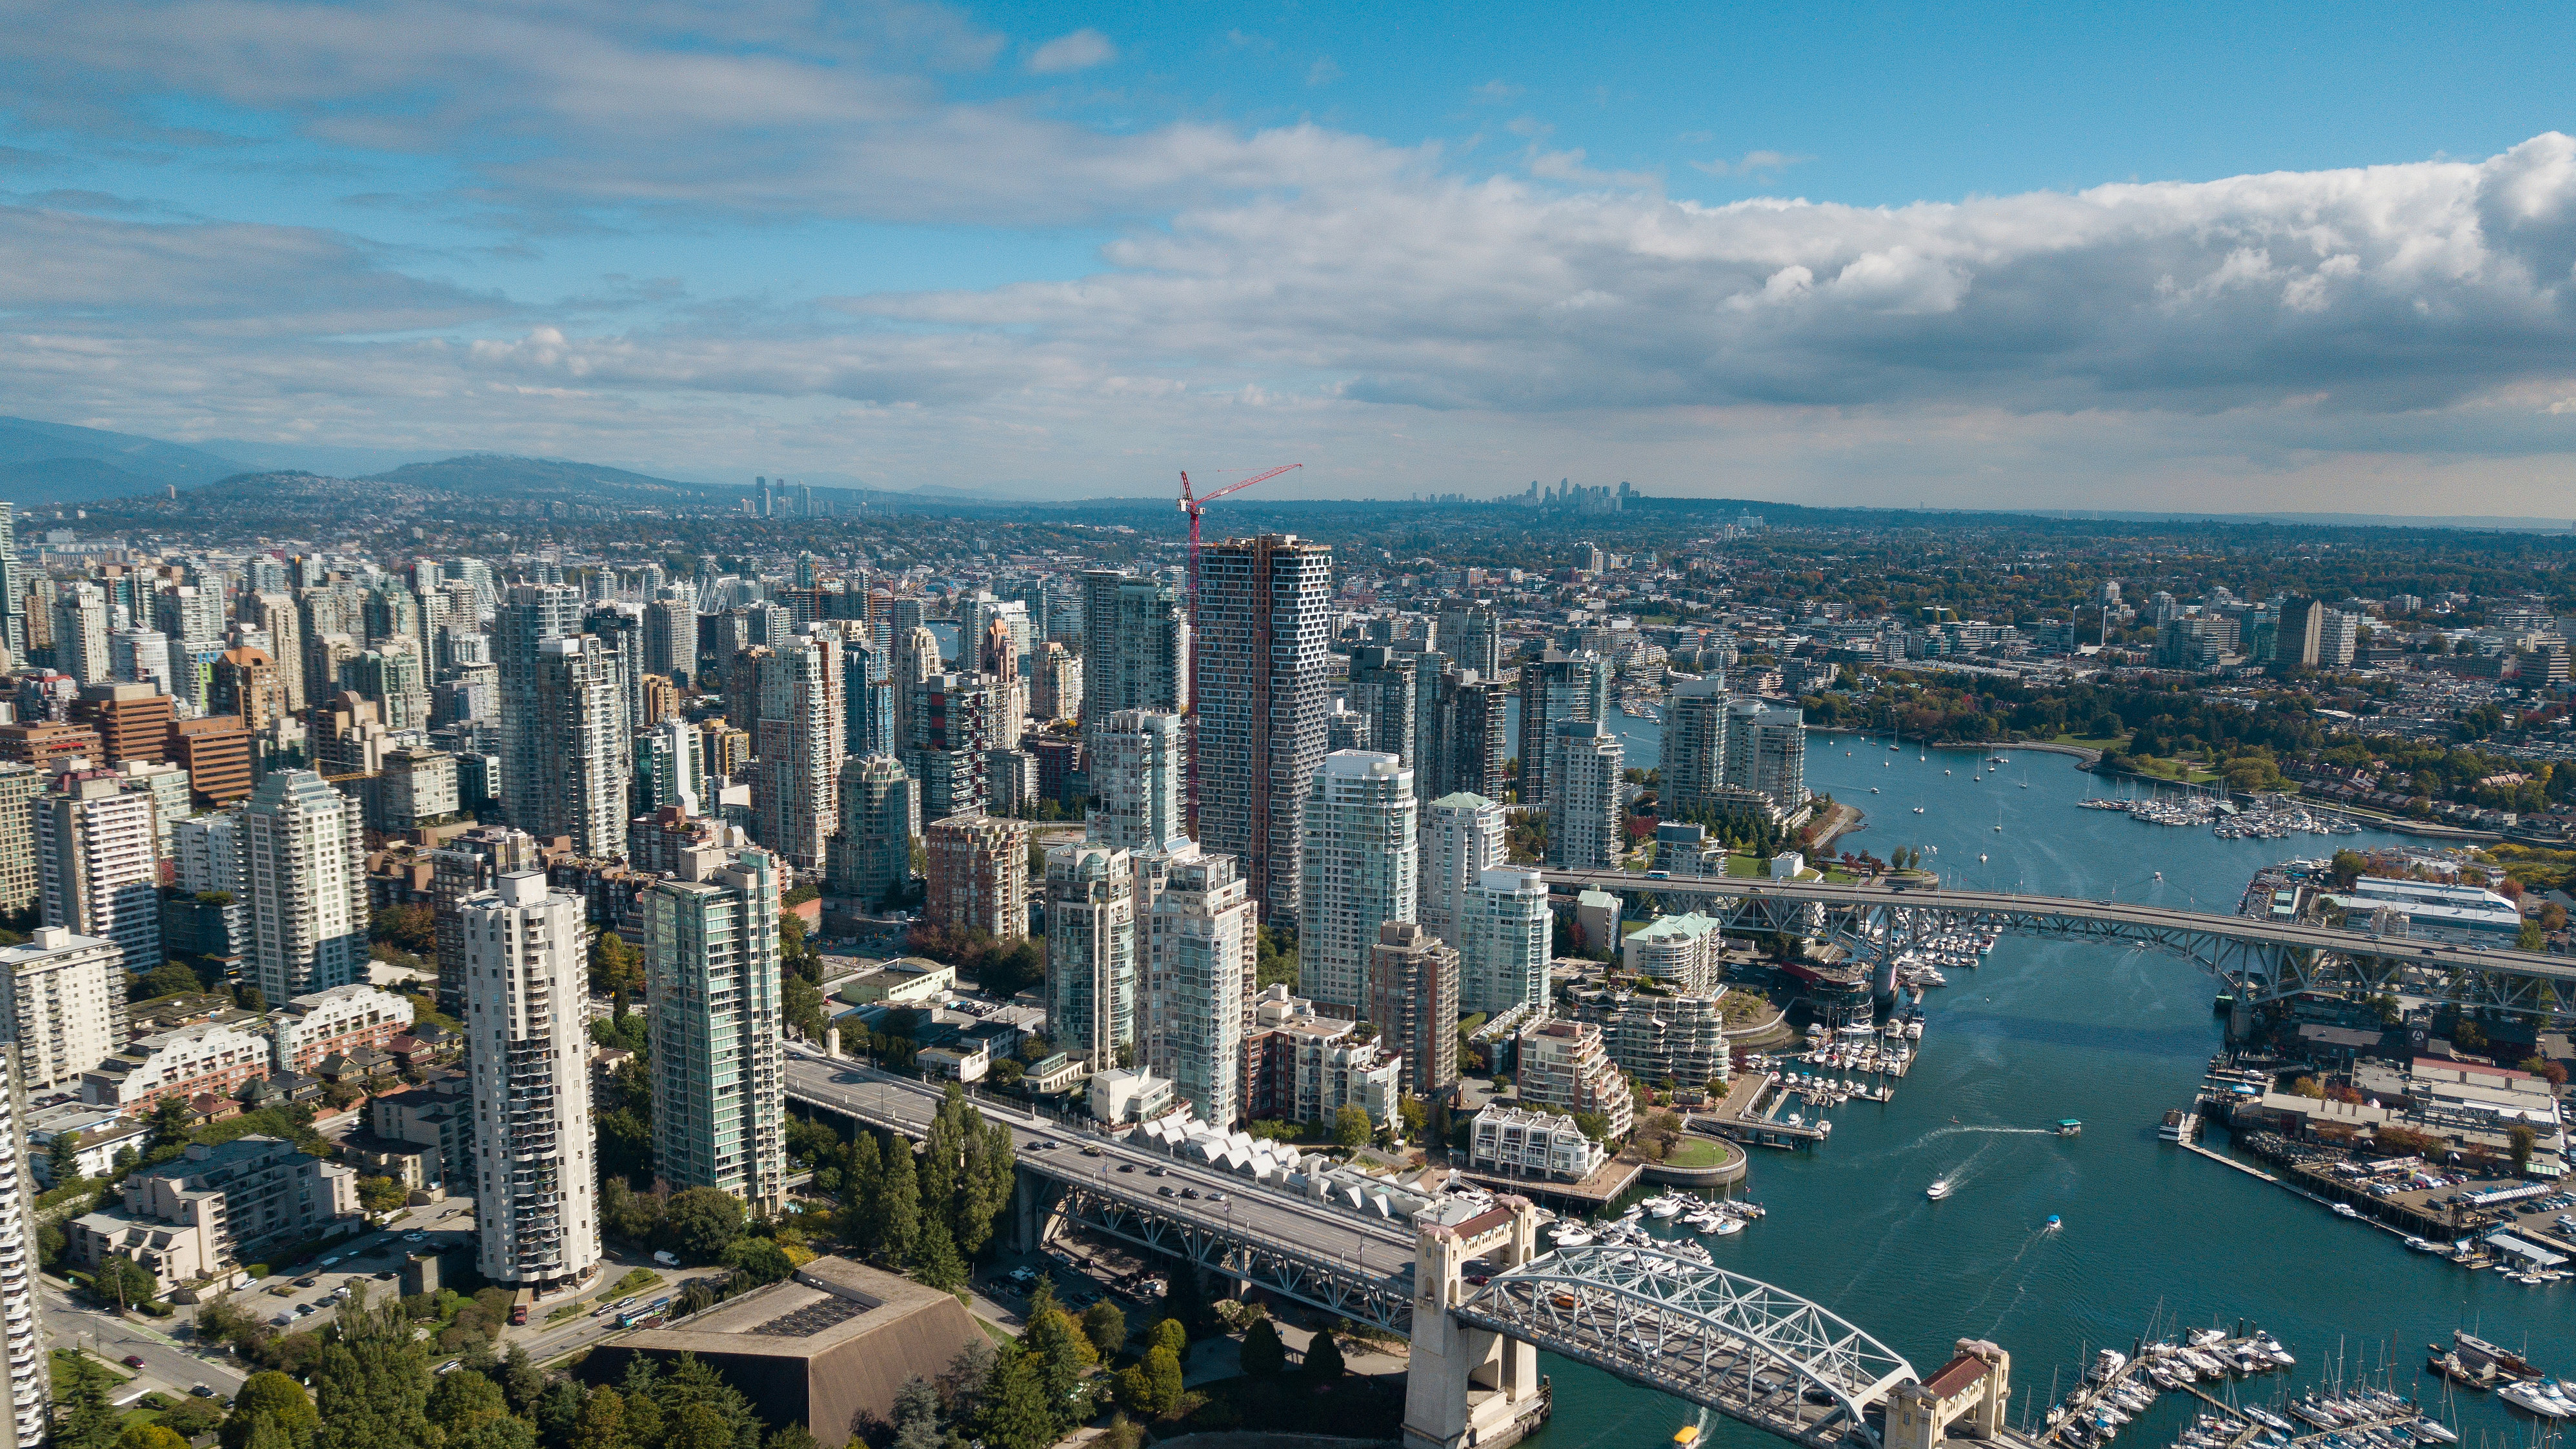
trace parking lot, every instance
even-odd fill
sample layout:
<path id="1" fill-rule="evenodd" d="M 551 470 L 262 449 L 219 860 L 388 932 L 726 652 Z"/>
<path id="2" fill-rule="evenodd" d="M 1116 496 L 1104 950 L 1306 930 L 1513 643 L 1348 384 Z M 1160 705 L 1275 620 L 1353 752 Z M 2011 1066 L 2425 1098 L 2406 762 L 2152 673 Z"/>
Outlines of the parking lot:
<path id="1" fill-rule="evenodd" d="M 408 1254 L 472 1247 L 473 1211 L 470 1201 L 451 1201 L 410 1209 L 387 1229 L 327 1248 L 318 1259 L 300 1266 L 278 1265 L 275 1273 L 237 1293 L 236 1300 L 281 1332 L 296 1331 L 330 1311 L 363 1283 L 371 1301 L 380 1302 L 401 1294 L 400 1270 Z"/>

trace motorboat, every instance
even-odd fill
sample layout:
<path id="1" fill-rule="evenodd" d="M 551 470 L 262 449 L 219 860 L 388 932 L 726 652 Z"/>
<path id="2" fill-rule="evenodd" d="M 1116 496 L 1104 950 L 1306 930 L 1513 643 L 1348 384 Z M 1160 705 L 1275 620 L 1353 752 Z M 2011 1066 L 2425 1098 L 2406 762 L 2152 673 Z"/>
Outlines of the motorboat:
<path id="1" fill-rule="evenodd" d="M 2257 1332 L 2251 1340 L 2254 1347 L 2279 1367 L 2292 1367 L 2298 1361 L 2277 1338 L 2267 1332 Z"/>
<path id="2" fill-rule="evenodd" d="M 1578 1225 L 1568 1223 L 1559 1226 L 1550 1233 L 1551 1240 L 1557 1247 L 1577 1247 L 1589 1245 L 1596 1241 L 1595 1235 Z"/>
<path id="3" fill-rule="evenodd" d="M 2442 1251 L 2441 1245 L 2419 1236 L 2409 1235 L 2404 1240 L 2405 1246 L 2414 1251 L 2429 1253 L 2436 1253 Z"/>
<path id="4" fill-rule="evenodd" d="M 2536 1416 L 2551 1419 L 2562 1419 L 2568 1417 L 2570 1412 L 2564 1400 L 2547 1392 L 2538 1383 L 2518 1381 L 2499 1386 L 2497 1393 L 2501 1399 Z"/>
<path id="5" fill-rule="evenodd" d="M 2059 1215 L 2050 1214 L 2043 1225 L 2043 1231 L 2054 1232 L 2061 1228 L 2062 1222 Z"/>
<path id="6" fill-rule="evenodd" d="M 1644 1204 L 1645 1209 L 1659 1220 L 1672 1218 L 1680 1214 L 1685 1204 L 1673 1197 L 1664 1196 L 1648 1200 Z"/>
<path id="7" fill-rule="evenodd" d="M 2357 1219 L 2360 1215 L 2350 1203 L 2340 1203 L 2333 1204 L 2333 1210 L 2338 1216 Z"/>
<path id="8" fill-rule="evenodd" d="M 1953 1192 L 1955 1186 L 1947 1176 L 1935 1179 L 1927 1188 L 1925 1194 L 1927 1199 L 1935 1201 L 1943 1200 Z"/>

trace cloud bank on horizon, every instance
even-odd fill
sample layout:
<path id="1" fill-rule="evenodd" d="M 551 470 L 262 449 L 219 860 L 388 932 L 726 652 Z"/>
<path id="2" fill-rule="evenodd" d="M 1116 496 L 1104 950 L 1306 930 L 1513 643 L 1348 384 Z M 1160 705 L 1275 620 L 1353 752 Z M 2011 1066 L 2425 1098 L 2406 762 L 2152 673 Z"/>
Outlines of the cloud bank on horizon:
<path id="1" fill-rule="evenodd" d="M 0 40 L 0 410 L 174 438 L 521 450 L 727 480 L 753 472 L 1083 493 L 1159 493 L 1174 466 L 1304 460 L 1309 494 L 1494 493 L 1540 476 L 1813 502 L 2562 514 L 2576 429 L 2576 138 L 2548 131 L 2494 155 L 1865 207 L 1765 196 L 1714 204 L 1669 195 L 1659 175 L 1595 167 L 1539 125 L 1406 145 L 1311 120 L 1252 126 L 1196 115 L 1143 123 L 1111 84 L 1123 45 L 1094 27 L 1012 38 L 937 5 L 694 4 L 204 1 L 103 6 L 30 0 Z M 993 236 L 1082 239 L 1086 262 L 968 286 L 883 285 L 887 254 Z M 1787 179 L 1810 157 L 1757 148 L 1700 169 Z M 796 290 L 756 282 L 771 248 L 821 279 Z M 645 268 L 547 271 L 531 257 L 640 258 Z"/>

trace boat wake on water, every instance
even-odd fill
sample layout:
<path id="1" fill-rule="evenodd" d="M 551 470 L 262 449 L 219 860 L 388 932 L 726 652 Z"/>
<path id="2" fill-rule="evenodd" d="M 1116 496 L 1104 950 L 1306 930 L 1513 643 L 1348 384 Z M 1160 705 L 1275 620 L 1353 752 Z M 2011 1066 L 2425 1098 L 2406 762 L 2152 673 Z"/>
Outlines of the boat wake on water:
<path id="1" fill-rule="evenodd" d="M 2003 1136 L 2018 1135 L 2051 1136 L 2058 1135 L 2054 1130 L 2041 1128 L 2018 1128 L 1996 1125 L 1979 1125 L 1955 1124 L 1934 1129 L 1926 1134 L 1915 1145 L 1919 1146 L 1944 1137 L 1971 1133 Z"/>

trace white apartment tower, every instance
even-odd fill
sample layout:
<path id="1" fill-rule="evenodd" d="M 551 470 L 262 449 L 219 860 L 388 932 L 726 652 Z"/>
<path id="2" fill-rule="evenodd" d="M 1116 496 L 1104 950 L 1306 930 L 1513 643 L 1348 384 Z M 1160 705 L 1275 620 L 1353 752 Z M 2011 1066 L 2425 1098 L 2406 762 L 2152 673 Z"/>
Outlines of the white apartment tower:
<path id="1" fill-rule="evenodd" d="M 842 639 L 826 624 L 756 655 L 753 748 L 757 760 L 755 798 L 757 830 L 761 843 L 797 869 L 818 870 L 825 864 L 826 843 L 837 827 L 837 777 L 844 753 L 844 692 Z"/>
<path id="2" fill-rule="evenodd" d="M 495 889 L 466 898 L 459 906 L 467 966 L 465 1009 L 475 1145 L 478 1270 L 494 1283 L 541 1287 L 587 1278 L 602 1258 L 586 1040 L 585 911 L 579 896 L 549 889 L 542 871 L 502 874 Z"/>
<path id="3" fill-rule="evenodd" d="M 35 801 L 35 839 L 42 924 L 118 943 L 127 972 L 147 972 L 163 964 L 154 801 L 148 793 L 124 791 L 118 773 L 89 770 L 62 776 L 57 790 Z"/>
<path id="4" fill-rule="evenodd" d="M 511 823 L 542 839 L 569 836 L 576 853 L 593 858 L 623 856 L 632 780 L 632 736 L 626 728 L 623 667 L 615 650 L 595 634 L 543 638 L 536 643 L 536 695 L 533 734 L 527 743 L 540 752 L 541 772 L 524 798 L 533 813 L 522 818 L 513 805 Z"/>
<path id="5" fill-rule="evenodd" d="M 0 1427 L 0 1449 L 36 1449 L 47 1442 L 49 1391 L 48 1356 L 36 1287 L 37 1228 L 33 1211 L 34 1190 L 22 1112 L 27 1089 L 18 1081 L 14 1053 L 0 1048 L 0 1348 L 5 1348 L 9 1405 L 5 1427 Z"/>
<path id="6" fill-rule="evenodd" d="M 775 1214 L 782 1205 L 786 1172 L 783 1091 L 782 989 L 778 924 L 779 876 L 775 859 L 765 851 L 702 846 L 680 851 L 676 878 L 657 881 L 643 898 L 645 957 L 651 1013 L 656 1178 L 673 1190 L 712 1185 L 736 1196 L 755 1214 Z"/>
<path id="7" fill-rule="evenodd" d="M 128 976 L 121 949 L 113 941 L 76 935 L 61 927 L 39 927 L 25 945 L 0 949 L 0 1039 L 16 1043 L 19 1087 L 30 1093 L 80 1085 L 81 1075 L 126 1046 Z"/>
<path id="8" fill-rule="evenodd" d="M 1418 901 L 1418 825 L 1412 773 L 1393 754 L 1342 750 L 1323 757 L 1304 802 L 1304 838 L 1299 941 L 1300 983 L 1311 1000 L 1354 1015 L 1363 1007 L 1366 962 L 1385 921 L 1413 921 Z"/>
<path id="9" fill-rule="evenodd" d="M 1548 967 L 1553 941 L 1553 919 L 1544 876 L 1532 868 L 1507 866 L 1482 870 L 1474 887 L 1460 894 L 1455 936 L 1447 937 L 1460 953 L 1460 1011 L 1496 1016 L 1522 1005 L 1543 1017 L 1548 1011 Z"/>
<path id="10" fill-rule="evenodd" d="M 1597 721 L 1568 719 L 1557 722 L 1549 735 L 1547 861 L 1564 869 L 1616 870 L 1623 846 L 1620 791 L 1624 757 L 1620 739 Z"/>
<path id="11" fill-rule="evenodd" d="M 1763 794 L 1783 815 L 1804 806 L 1808 794 L 1803 782 L 1804 727 L 1802 710 L 1793 706 L 1774 706 L 1757 699 L 1736 699 L 1727 708 L 1724 777 L 1726 785 Z"/>
<path id="12" fill-rule="evenodd" d="M 1091 776 L 1102 803 L 1089 825 L 1091 839 L 1108 846 L 1142 852 L 1171 851 L 1188 838 L 1185 809 L 1186 737 L 1183 716 L 1176 711 L 1121 709 L 1097 724 L 1090 761 Z"/>
<path id="13" fill-rule="evenodd" d="M 1137 1044 L 1138 931 L 1134 860 L 1128 851 L 1092 844 L 1054 846 L 1048 853 L 1045 884 L 1046 974 L 1049 1031 L 1054 1042 L 1102 1069 L 1123 1064 L 1120 1052 Z"/>
<path id="14" fill-rule="evenodd" d="M 337 792 L 312 771 L 276 771 L 263 779 L 242 811 L 240 833 L 245 939 L 240 942 L 242 978 L 275 1005 L 309 993 L 364 980 L 369 919 L 362 812 L 358 801 Z"/>
<path id="15" fill-rule="evenodd" d="M 1148 1070 L 1173 1082 L 1174 1094 L 1212 1126 L 1229 1127 L 1246 1115 L 1245 1042 L 1251 1025 L 1257 958 L 1255 910 L 1231 856 L 1203 855 L 1172 862 L 1147 916 L 1143 1061 Z"/>
<path id="16" fill-rule="evenodd" d="M 1437 798 L 1424 807 L 1420 824 L 1418 921 L 1429 933 L 1458 946 L 1457 932 L 1464 895 L 1476 888 L 1482 872 L 1505 863 L 1506 812 L 1501 805 L 1480 795 L 1462 791 Z"/>

